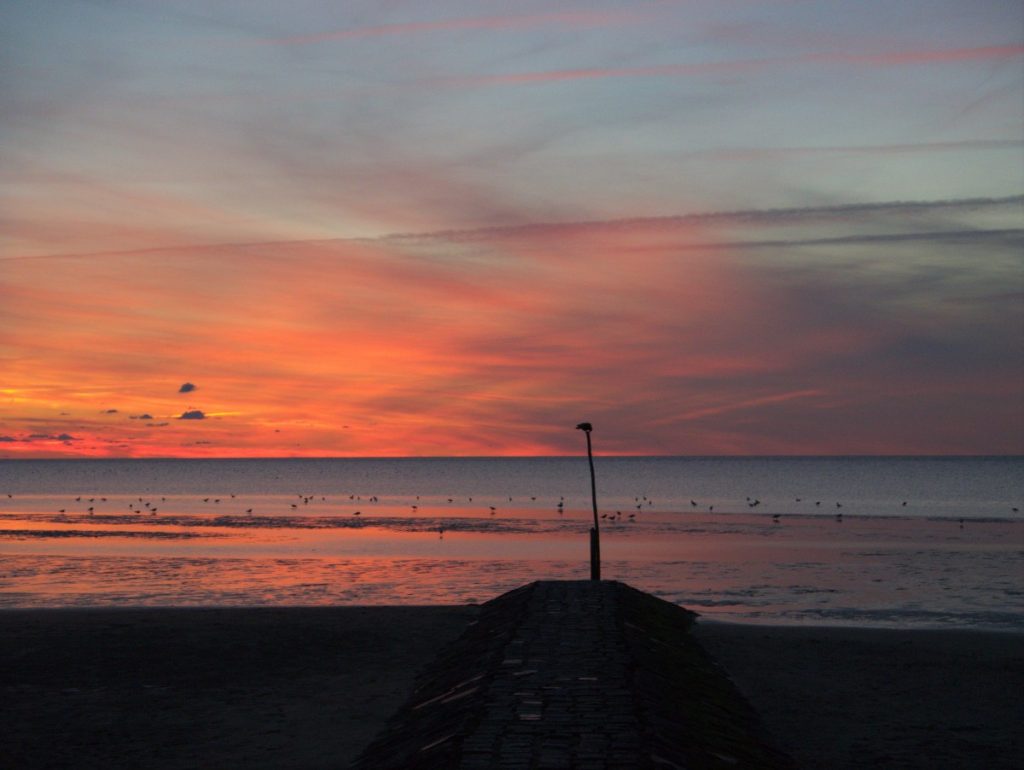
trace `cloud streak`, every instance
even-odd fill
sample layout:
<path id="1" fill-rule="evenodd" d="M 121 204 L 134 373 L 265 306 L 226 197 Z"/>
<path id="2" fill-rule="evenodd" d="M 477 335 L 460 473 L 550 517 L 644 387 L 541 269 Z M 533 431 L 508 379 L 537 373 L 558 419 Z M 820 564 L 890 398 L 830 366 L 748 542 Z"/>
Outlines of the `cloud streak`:
<path id="1" fill-rule="evenodd" d="M 543 84 L 570 81 L 647 77 L 677 77 L 751 74 L 782 67 L 810 64 L 829 64 L 895 67 L 917 65 L 1009 60 L 1024 56 L 1024 45 L 1009 45 L 905 51 L 871 54 L 833 52 L 804 54 L 799 56 L 740 60 L 729 60 L 631 67 L 600 67 L 484 75 L 457 76 L 427 79 L 421 82 L 442 86 L 487 86 Z"/>
<path id="2" fill-rule="evenodd" d="M 498 31 L 530 28 L 542 26 L 561 26 L 576 29 L 632 23 L 650 18 L 649 14 L 642 14 L 635 11 L 589 11 L 577 10 L 513 16 L 500 16 L 457 18 L 439 20 L 388 24 L 353 28 L 320 33 L 265 39 L 257 42 L 263 45 L 300 46 L 342 41 L 469 30 Z"/>
<path id="3" fill-rule="evenodd" d="M 864 155 L 945 152 L 1005 150 L 1014 150 L 1024 147 L 1024 140 L 1016 139 L 981 139 L 934 142 L 906 143 L 879 145 L 817 146 L 791 147 L 729 148 L 701 151 L 693 154 L 711 156 L 722 159 L 747 160 L 762 158 L 825 155 Z"/>

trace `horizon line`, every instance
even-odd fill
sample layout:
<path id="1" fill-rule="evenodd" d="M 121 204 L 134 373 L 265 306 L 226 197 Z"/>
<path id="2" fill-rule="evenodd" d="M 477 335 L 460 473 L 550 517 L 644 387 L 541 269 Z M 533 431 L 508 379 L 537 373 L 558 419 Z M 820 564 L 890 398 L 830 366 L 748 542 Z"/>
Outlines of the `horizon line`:
<path id="1" fill-rule="evenodd" d="M 575 454 L 539 455 L 388 455 L 256 456 L 193 457 L 187 456 L 114 457 L 77 456 L 51 457 L 0 457 L 1 461 L 208 461 L 351 460 L 467 460 L 576 459 L 585 458 L 585 453 Z M 945 454 L 925 453 L 921 454 L 907 453 L 882 454 L 874 453 L 794 454 L 612 454 L 593 453 L 595 458 L 616 459 L 955 459 L 1024 458 L 1023 451 L 1019 453 L 955 453 Z"/>

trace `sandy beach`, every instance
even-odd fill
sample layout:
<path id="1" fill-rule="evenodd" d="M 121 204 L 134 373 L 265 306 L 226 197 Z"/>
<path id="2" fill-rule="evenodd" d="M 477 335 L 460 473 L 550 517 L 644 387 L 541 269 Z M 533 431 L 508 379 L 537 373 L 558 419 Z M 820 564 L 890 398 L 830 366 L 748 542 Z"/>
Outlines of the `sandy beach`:
<path id="1" fill-rule="evenodd" d="M 11 610 L 0 613 L 0 717 L 4 725 L 0 767 L 163 768 L 197 767 L 308 768 L 346 767 L 408 695 L 417 671 L 476 616 L 474 606 L 223 609 Z M 697 637 L 731 674 L 781 744 L 806 768 L 1017 768 L 1024 749 L 1021 727 L 1024 660 L 1020 636 L 968 631 L 915 631 L 747 626 L 699 623 Z"/>

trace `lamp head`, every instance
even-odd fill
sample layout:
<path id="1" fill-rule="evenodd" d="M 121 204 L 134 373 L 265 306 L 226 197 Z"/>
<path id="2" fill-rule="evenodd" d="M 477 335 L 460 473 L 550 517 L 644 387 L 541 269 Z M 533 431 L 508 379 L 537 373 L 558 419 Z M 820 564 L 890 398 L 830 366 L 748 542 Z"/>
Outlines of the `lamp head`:
<path id="1" fill-rule="evenodd" d="M 576 429 L 582 430 L 588 433 L 592 431 L 592 425 L 588 422 L 582 422 L 576 426 Z"/>

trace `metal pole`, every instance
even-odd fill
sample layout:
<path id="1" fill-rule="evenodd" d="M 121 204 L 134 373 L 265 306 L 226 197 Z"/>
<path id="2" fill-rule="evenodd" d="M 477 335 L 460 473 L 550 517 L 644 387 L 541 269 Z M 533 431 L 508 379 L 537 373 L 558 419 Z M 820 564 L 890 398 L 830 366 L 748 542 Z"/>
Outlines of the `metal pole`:
<path id="1" fill-rule="evenodd" d="M 596 495 L 596 481 L 592 453 L 591 434 L 592 426 L 588 423 L 581 423 L 577 427 L 586 433 L 588 458 L 591 480 L 593 517 L 593 526 L 590 533 L 591 580 L 601 581 L 600 552 L 599 527 L 598 511 Z"/>

